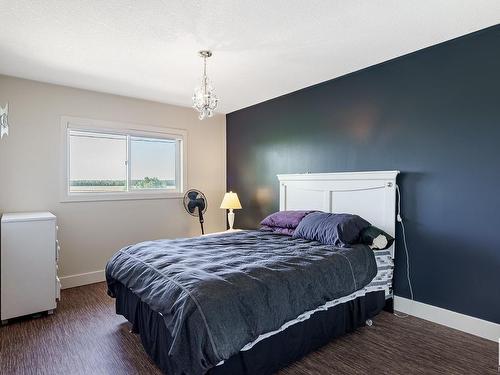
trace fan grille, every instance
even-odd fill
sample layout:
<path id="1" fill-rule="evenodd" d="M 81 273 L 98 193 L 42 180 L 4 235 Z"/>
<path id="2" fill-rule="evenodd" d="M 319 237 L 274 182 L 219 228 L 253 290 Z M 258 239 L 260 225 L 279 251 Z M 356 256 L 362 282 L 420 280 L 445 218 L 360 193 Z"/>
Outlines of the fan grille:
<path id="1" fill-rule="evenodd" d="M 207 200 L 204 194 L 200 191 L 196 189 L 191 189 L 185 193 L 183 201 L 185 210 L 192 216 L 198 216 L 199 214 L 197 208 L 201 208 L 202 215 L 206 212 L 208 204 L 207 205 Z"/>

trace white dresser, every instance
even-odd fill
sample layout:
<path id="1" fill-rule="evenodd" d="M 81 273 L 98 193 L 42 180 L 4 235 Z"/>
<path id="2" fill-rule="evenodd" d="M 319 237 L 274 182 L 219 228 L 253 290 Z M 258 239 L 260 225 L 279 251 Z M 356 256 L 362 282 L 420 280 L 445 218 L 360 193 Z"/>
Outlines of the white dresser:
<path id="1" fill-rule="evenodd" d="M 56 307 L 56 298 L 60 298 L 60 283 L 57 277 L 57 264 L 59 256 L 59 245 L 57 239 L 57 229 L 56 218 L 51 212 L 34 212 L 32 213 L 4 213 L 1 219 L 0 276 L 0 314 L 2 323 L 6 323 L 8 319 L 12 318 L 47 311 L 50 315 Z"/>

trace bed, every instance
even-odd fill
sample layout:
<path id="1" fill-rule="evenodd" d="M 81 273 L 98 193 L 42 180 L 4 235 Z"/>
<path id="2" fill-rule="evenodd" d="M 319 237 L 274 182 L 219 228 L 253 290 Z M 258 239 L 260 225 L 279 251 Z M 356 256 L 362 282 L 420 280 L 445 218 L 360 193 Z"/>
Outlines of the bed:
<path id="1" fill-rule="evenodd" d="M 335 248 L 313 241 L 260 231 L 241 231 L 237 232 L 186 239 L 149 241 L 126 247 L 115 254 L 106 267 L 108 293 L 116 299 L 116 311 L 132 323 L 134 332 L 139 334 L 145 350 L 166 374 L 270 374 L 331 340 L 364 325 L 366 320 L 378 314 L 392 297 L 391 286 L 394 248 L 374 252 L 367 245 L 354 245 L 348 248 Z M 395 228 L 395 182 L 398 171 L 297 175 L 280 175 L 280 210 L 316 210 L 358 214 L 393 236 Z"/>

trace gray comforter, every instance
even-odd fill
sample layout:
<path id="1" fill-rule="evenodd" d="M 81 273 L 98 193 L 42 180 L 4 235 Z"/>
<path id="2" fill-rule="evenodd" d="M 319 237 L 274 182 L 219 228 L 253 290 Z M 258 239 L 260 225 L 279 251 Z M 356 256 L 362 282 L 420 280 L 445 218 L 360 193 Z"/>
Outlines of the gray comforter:
<path id="1" fill-rule="evenodd" d="M 242 231 L 233 233 L 187 239 L 149 241 L 126 247 L 116 253 L 107 264 L 106 273 L 109 295 L 114 296 L 113 288 L 117 281 L 127 287 L 153 310 L 162 314 L 165 323 L 173 338 L 169 354 L 179 367 L 179 372 L 190 374 L 203 374 L 221 361 L 229 358 L 261 334 L 278 329 L 281 325 L 306 311 L 316 308 L 326 302 L 349 294 L 367 285 L 377 273 L 374 255 L 368 246 L 360 245 L 340 249 L 310 241 L 258 231 Z"/>

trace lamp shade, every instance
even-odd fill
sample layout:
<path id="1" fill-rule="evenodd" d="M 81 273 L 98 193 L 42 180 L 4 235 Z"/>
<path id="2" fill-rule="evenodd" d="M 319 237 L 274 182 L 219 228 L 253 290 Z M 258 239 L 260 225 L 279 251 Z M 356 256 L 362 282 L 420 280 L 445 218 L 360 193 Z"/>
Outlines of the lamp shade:
<path id="1" fill-rule="evenodd" d="M 242 207 L 237 195 L 237 194 L 230 191 L 230 192 L 225 193 L 223 200 L 220 207 L 222 209 L 241 209 Z"/>

